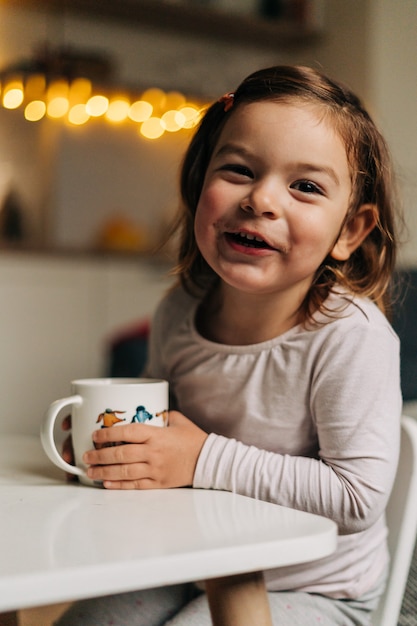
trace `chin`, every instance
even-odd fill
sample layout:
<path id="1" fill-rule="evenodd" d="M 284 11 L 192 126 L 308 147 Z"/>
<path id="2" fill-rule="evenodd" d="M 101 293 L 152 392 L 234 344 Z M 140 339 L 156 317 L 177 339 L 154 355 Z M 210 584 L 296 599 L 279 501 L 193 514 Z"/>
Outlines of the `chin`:
<path id="1" fill-rule="evenodd" d="M 229 276 L 227 277 L 225 276 L 220 278 L 224 284 L 234 289 L 246 294 L 251 295 L 265 295 L 269 293 L 273 293 L 275 290 L 275 286 L 271 286 L 270 284 L 265 284 L 259 280 L 251 280 L 246 276 L 241 278 L 236 276 L 232 278 Z"/>

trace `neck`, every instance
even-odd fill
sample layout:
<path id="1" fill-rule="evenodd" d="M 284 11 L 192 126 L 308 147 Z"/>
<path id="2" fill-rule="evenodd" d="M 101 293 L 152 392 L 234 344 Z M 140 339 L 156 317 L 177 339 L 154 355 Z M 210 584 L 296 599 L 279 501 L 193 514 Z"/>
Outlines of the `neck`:
<path id="1" fill-rule="evenodd" d="M 258 343 L 272 339 L 282 334 L 296 325 L 301 321 L 300 308 L 304 296 L 297 298 L 289 298 L 280 294 L 249 294 L 241 292 L 221 283 L 213 292 L 209 294 L 200 307 L 197 324 L 200 332 L 207 338 L 216 342 L 229 345 L 246 345 Z"/>

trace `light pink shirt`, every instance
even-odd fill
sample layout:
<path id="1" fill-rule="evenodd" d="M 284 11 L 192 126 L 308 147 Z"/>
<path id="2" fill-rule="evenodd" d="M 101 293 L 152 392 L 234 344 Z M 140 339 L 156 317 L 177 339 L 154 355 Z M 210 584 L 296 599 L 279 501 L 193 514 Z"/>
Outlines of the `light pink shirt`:
<path id="1" fill-rule="evenodd" d="M 193 487 L 226 490 L 329 517 L 339 525 L 338 549 L 333 556 L 308 564 L 266 571 L 267 587 L 272 590 L 295 589 L 319 593 L 340 598 L 356 598 L 372 588 L 383 573 L 388 559 L 384 512 L 393 482 L 399 453 L 400 418 L 402 405 L 399 376 L 399 341 L 383 314 L 367 299 L 350 299 L 342 295 L 332 295 L 326 303 L 337 315 L 308 329 L 297 326 L 272 340 L 253 345 L 231 346 L 207 341 L 196 331 L 194 320 L 199 302 L 178 289 L 167 295 L 160 305 L 152 324 L 148 375 L 168 379 L 172 396 L 171 408 L 176 408 L 210 434 L 204 445 L 197 464 Z"/>

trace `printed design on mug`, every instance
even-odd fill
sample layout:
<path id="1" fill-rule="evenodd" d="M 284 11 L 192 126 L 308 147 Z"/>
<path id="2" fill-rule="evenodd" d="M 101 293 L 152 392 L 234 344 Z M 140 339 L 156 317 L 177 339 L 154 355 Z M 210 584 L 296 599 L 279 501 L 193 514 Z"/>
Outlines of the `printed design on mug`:
<path id="1" fill-rule="evenodd" d="M 158 412 L 154 415 L 148 411 L 144 405 L 138 405 L 130 423 L 145 423 L 150 421 L 155 417 L 162 417 L 163 425 L 168 426 L 168 410 L 166 409 Z M 115 410 L 107 408 L 97 416 L 96 424 L 102 422 L 101 428 L 109 428 L 119 423 L 127 421 L 125 418 L 119 418 L 118 415 L 126 413 L 126 411 Z M 93 442 L 95 448 L 100 449 L 104 447 L 111 447 L 121 445 L 123 445 L 123 441 L 119 442 L 111 442 L 100 444 Z"/>
<path id="2" fill-rule="evenodd" d="M 136 409 L 136 414 L 131 418 L 131 423 L 145 423 L 153 419 L 154 415 L 151 414 L 143 405 L 139 405 Z M 162 415 L 164 425 L 167 425 L 168 413 L 167 409 L 159 412 L 155 413 L 155 417 L 161 417 Z"/>
<path id="3" fill-rule="evenodd" d="M 103 422 L 101 428 L 109 428 L 113 426 L 118 423 L 126 421 L 125 418 L 121 418 L 117 417 L 117 415 L 125 413 L 126 411 L 113 410 L 107 407 L 103 412 L 99 414 L 96 423 Z M 95 448 L 100 449 L 104 447 L 111 447 L 124 444 L 122 442 L 111 442 L 103 444 L 98 444 L 95 442 L 93 442 Z"/>
<path id="4" fill-rule="evenodd" d="M 107 428 L 111 427 L 115 424 L 126 420 L 123 418 L 118 418 L 116 414 L 122 414 L 126 411 L 118 411 L 106 408 L 104 412 L 100 413 L 96 421 L 98 423 L 103 422 L 101 428 Z"/>
<path id="5" fill-rule="evenodd" d="M 153 415 L 146 410 L 145 406 L 141 405 L 140 405 L 138 406 L 137 406 L 135 415 L 131 418 L 131 423 L 144 423 L 152 419 Z"/>
<path id="6" fill-rule="evenodd" d="M 165 409 L 164 410 L 157 413 L 156 412 L 156 417 L 162 417 L 163 423 L 165 427 L 168 426 L 168 411 L 169 410 Z"/>

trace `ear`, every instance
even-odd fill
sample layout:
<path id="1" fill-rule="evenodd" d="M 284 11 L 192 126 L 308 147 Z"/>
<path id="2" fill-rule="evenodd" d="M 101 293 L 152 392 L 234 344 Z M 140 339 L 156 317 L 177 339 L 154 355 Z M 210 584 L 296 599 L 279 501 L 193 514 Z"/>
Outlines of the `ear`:
<path id="1" fill-rule="evenodd" d="M 329 255 L 336 260 L 343 261 L 349 259 L 350 255 L 358 248 L 374 228 L 377 222 L 377 209 L 376 205 L 370 204 L 363 204 L 356 213 L 344 226 L 333 248 Z"/>

